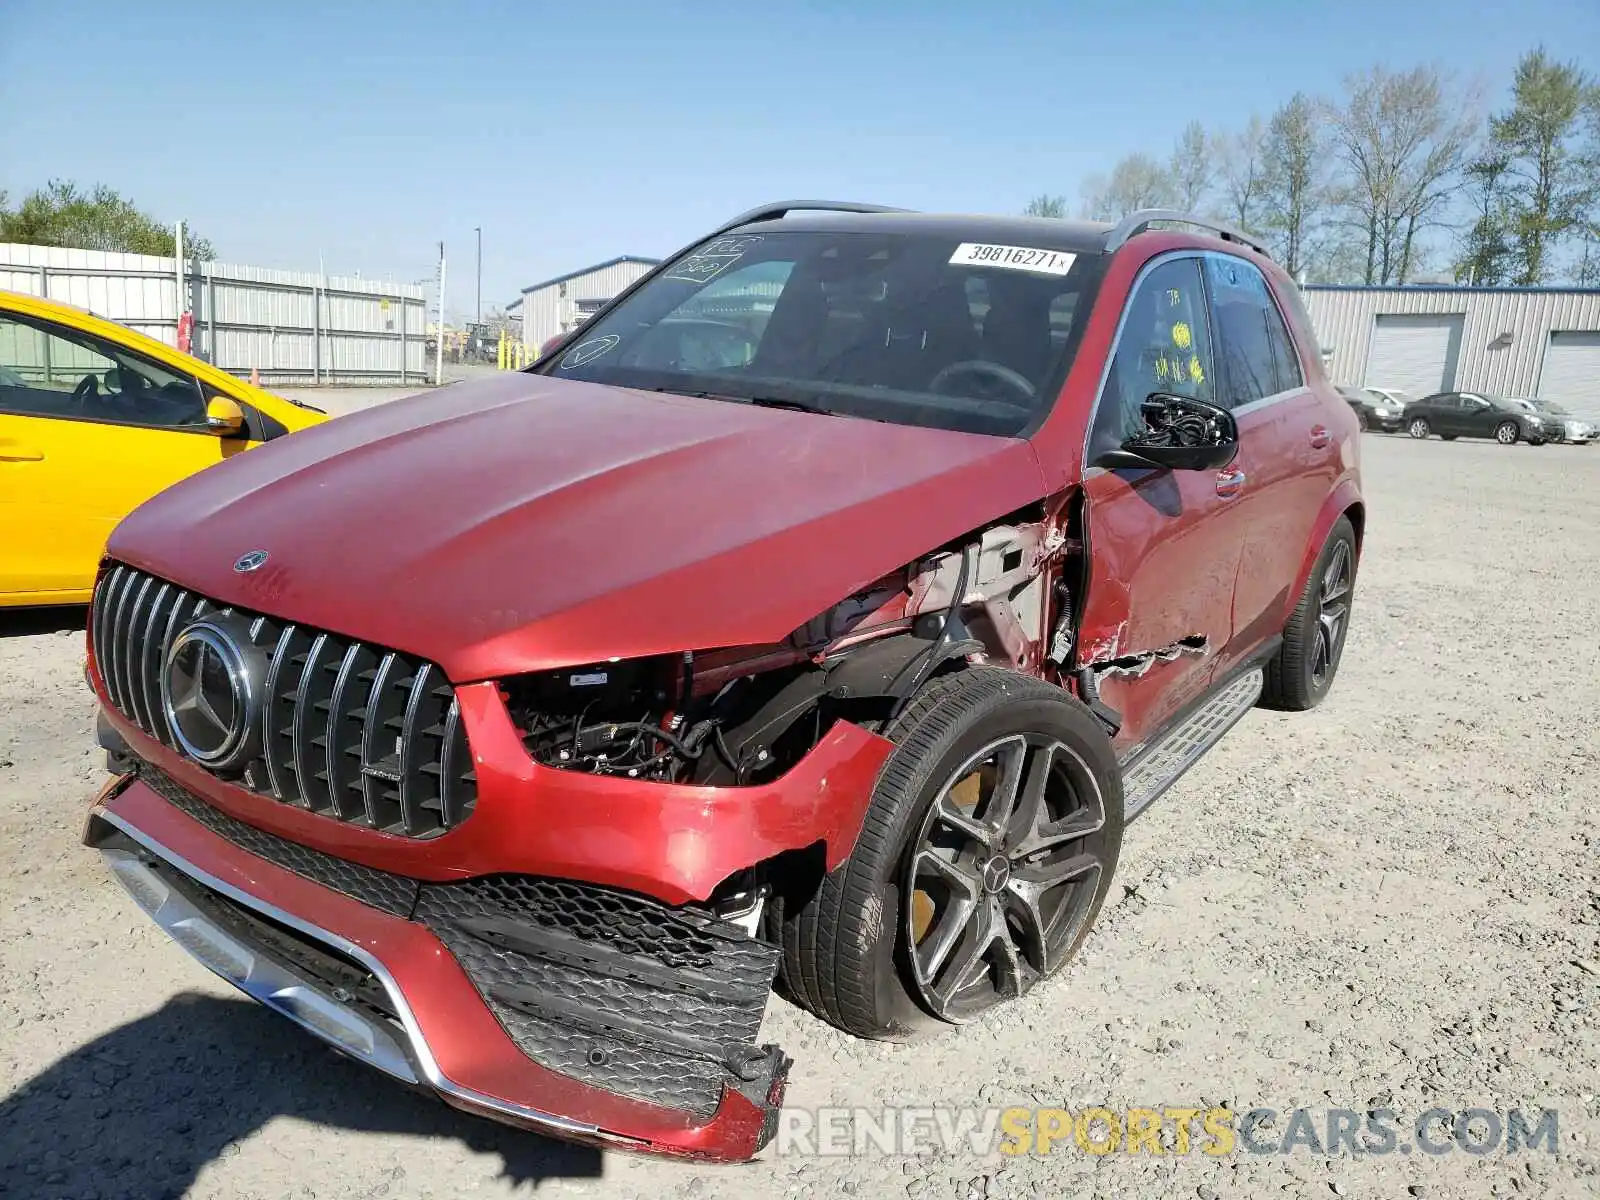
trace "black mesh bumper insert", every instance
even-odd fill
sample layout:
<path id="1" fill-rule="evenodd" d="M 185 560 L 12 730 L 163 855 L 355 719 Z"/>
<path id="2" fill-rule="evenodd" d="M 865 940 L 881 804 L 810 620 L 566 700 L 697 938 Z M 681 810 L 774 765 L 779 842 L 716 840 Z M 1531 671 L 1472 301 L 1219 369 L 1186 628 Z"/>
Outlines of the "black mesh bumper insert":
<path id="1" fill-rule="evenodd" d="M 715 1111 L 726 1083 L 763 1107 L 789 1064 L 776 1047 L 755 1045 L 780 951 L 717 919 L 594 886 L 536 877 L 498 876 L 458 884 L 421 886 L 415 917 L 444 942 L 514 1042 L 539 1065 L 622 1096 L 710 1117 Z"/>

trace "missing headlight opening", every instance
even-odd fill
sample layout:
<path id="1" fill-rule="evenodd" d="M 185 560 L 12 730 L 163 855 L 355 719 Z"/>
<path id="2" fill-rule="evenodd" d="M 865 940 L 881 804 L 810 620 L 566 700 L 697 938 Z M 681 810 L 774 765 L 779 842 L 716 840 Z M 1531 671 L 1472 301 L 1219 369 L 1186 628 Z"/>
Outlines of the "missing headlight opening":
<path id="1" fill-rule="evenodd" d="M 1082 548 L 1058 518 L 1036 510 L 960 538 L 855 592 L 802 626 L 781 643 L 693 652 L 633 661 L 584 664 L 507 681 L 509 705 L 530 753 L 542 766 L 671 783 L 750 785 L 776 778 L 798 761 L 841 719 L 879 730 L 910 692 L 932 675 L 963 662 L 1000 664 L 1029 672 L 1060 667 L 1073 638 L 1070 573 L 1045 569 Z"/>

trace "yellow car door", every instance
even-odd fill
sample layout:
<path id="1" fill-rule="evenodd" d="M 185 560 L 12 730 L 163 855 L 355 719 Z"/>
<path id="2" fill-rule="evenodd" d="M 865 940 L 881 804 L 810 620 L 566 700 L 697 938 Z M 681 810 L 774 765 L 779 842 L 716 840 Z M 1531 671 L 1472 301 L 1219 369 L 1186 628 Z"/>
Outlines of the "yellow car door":
<path id="1" fill-rule="evenodd" d="M 0 311 L 0 605 L 66 603 L 88 600 L 107 536 L 116 523 L 142 501 L 175 482 L 253 445 L 238 422 L 220 429 L 207 416 L 208 401 L 220 392 L 191 375 L 105 338 L 27 313 Z"/>

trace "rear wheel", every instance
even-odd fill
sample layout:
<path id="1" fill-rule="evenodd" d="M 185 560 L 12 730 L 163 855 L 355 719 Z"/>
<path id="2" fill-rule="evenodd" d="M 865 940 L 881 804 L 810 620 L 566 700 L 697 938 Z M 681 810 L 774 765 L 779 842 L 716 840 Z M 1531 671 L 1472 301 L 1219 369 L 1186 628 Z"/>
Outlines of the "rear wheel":
<path id="1" fill-rule="evenodd" d="M 1283 644 L 1267 666 L 1262 702 L 1266 707 L 1300 712 L 1314 707 L 1327 695 L 1340 664 L 1348 627 L 1357 560 L 1354 530 L 1348 518 L 1341 516 L 1332 528 L 1283 635 Z"/>
<path id="2" fill-rule="evenodd" d="M 1419 440 L 1426 439 L 1430 433 L 1430 424 L 1425 418 L 1415 417 L 1408 423 L 1408 433 L 1411 438 Z"/>
<path id="3" fill-rule="evenodd" d="M 1516 422 L 1506 420 L 1496 427 L 1495 438 L 1501 445 L 1513 445 L 1519 440 L 1519 431 Z"/>
<path id="4" fill-rule="evenodd" d="M 1018 998 L 1070 960 L 1089 929 L 1112 881 L 1122 837 L 1122 781 L 1110 740 L 1088 710 L 1067 692 L 1029 677 L 993 668 L 972 668 L 934 680 L 887 732 L 896 745 L 877 782 L 855 850 L 807 897 L 775 897 L 773 915 L 782 938 L 784 984 L 798 1002 L 848 1032 L 867 1037 L 903 1037 L 942 1022 L 965 1023 L 1005 1000 Z"/>
<path id="5" fill-rule="evenodd" d="M 1365 411 L 1357 409 L 1358 428 L 1363 432 L 1368 431 L 1370 427 L 1370 423 Z"/>
<path id="6" fill-rule="evenodd" d="M 1441 434 L 1440 436 L 1441 440 L 1447 441 L 1455 441 L 1458 435 L 1452 434 Z"/>

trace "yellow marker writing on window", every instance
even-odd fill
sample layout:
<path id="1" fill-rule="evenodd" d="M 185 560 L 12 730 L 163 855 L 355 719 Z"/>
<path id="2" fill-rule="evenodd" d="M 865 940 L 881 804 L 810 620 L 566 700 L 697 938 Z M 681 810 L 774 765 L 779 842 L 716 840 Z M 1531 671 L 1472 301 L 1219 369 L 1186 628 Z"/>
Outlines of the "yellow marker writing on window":
<path id="1" fill-rule="evenodd" d="M 1206 381 L 1202 365 L 1197 355 L 1191 355 L 1188 365 L 1188 371 L 1190 379 L 1195 383 L 1202 384 Z"/>
<path id="2" fill-rule="evenodd" d="M 1191 330 L 1187 323 L 1179 321 L 1173 325 L 1171 331 L 1172 340 L 1175 346 L 1181 350 L 1190 350 L 1193 341 Z"/>

